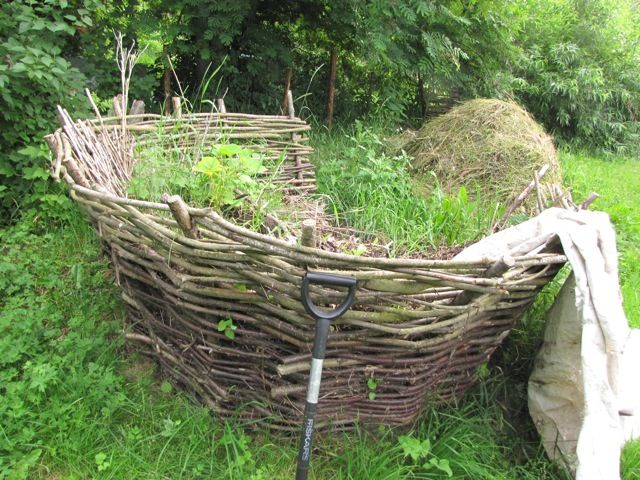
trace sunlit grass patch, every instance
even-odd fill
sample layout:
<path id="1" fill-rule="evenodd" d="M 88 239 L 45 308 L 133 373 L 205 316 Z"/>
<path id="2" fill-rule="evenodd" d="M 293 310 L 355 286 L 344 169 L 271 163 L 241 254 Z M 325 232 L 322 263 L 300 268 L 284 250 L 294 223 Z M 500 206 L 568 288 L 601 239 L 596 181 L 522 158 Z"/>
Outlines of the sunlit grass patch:
<path id="1" fill-rule="evenodd" d="M 640 163 L 637 159 L 610 157 L 594 157 L 582 152 L 574 153 L 562 152 L 561 159 L 567 183 L 572 187 L 574 198 L 583 199 L 592 191 L 596 191 L 601 196 L 593 205 L 592 209 L 607 211 L 616 230 L 619 255 L 620 278 L 625 310 L 630 324 L 635 327 L 640 327 Z"/>

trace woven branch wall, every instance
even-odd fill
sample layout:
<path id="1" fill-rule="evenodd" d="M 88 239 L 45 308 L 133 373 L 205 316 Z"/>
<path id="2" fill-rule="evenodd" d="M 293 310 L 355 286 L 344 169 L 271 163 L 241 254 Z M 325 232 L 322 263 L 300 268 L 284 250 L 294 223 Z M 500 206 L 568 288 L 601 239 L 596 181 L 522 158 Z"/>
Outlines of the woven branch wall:
<path id="1" fill-rule="evenodd" d="M 319 424 L 350 426 L 357 421 L 408 425 L 418 417 L 428 399 L 446 400 L 459 396 L 474 383 L 477 366 L 488 358 L 543 287 L 566 261 L 557 244 L 529 245 L 506 252 L 502 259 L 479 259 L 470 263 L 450 260 L 374 258 L 349 255 L 296 245 L 240 227 L 208 209 L 189 207 L 177 197 L 166 196 L 164 204 L 129 198 L 124 194 L 134 160 L 132 144 L 153 141 L 149 133 L 160 128 L 171 134 L 179 122 L 178 140 L 186 144 L 215 142 L 222 138 L 249 138 L 262 140 L 266 152 L 275 155 L 286 154 L 286 165 L 279 180 L 301 195 L 314 189 L 315 184 L 305 132 L 309 127 L 298 118 L 233 114 L 193 115 L 174 120 L 149 115 L 129 118 L 74 122 L 60 109 L 62 128 L 46 138 L 54 153 L 53 172 L 69 184 L 72 197 L 89 216 L 112 261 L 128 310 L 130 332 L 127 336 L 163 366 L 165 371 L 220 415 L 270 419 L 274 427 L 296 431 L 301 420 L 309 368 L 314 324 L 301 305 L 300 282 L 307 268 L 356 277 L 358 286 L 355 306 L 331 326 L 319 405 Z M 317 286 L 311 289 L 317 304 L 338 303 L 344 292 Z M 219 330 L 219 323 L 230 318 L 237 329 L 232 340 Z M 368 379 L 376 379 L 375 398 L 370 399 Z"/>

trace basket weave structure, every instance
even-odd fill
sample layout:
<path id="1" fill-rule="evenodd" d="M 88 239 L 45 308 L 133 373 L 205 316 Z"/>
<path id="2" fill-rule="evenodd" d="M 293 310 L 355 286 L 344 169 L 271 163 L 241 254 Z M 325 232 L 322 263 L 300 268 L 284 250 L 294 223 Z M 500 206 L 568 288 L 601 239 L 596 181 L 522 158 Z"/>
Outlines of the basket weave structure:
<path id="1" fill-rule="evenodd" d="M 172 196 L 163 203 L 130 198 L 124 193 L 133 158 L 131 144 L 154 140 L 148 133 L 161 129 L 185 142 L 215 142 L 221 138 L 260 139 L 267 153 L 287 155 L 279 180 L 302 195 L 316 188 L 305 131 L 310 127 L 298 118 L 224 113 L 188 115 L 177 119 L 148 115 L 117 119 L 74 122 L 60 109 L 62 128 L 46 138 L 54 154 L 52 171 L 69 184 L 71 196 L 87 214 L 111 259 L 127 307 L 130 330 L 126 337 L 163 365 L 164 371 L 222 416 L 269 419 L 274 428 L 297 431 L 301 420 L 310 365 L 314 323 L 301 304 L 300 283 L 307 269 L 356 277 L 358 283 L 355 306 L 332 324 L 328 342 L 317 420 L 318 425 L 351 426 L 357 422 L 409 425 L 417 419 L 428 399 L 447 400 L 459 396 L 475 382 L 477 366 L 486 361 L 541 290 L 566 261 L 557 243 L 523 245 L 512 250 L 509 257 L 469 261 L 405 258 L 376 258 L 350 255 L 297 245 L 235 225 L 211 209 L 190 207 Z M 338 304 L 344 292 L 314 285 L 311 295 L 317 304 Z M 233 340 L 217 329 L 220 321 L 231 318 L 237 329 Z M 367 381 L 372 378 L 378 383 L 373 396 Z"/>

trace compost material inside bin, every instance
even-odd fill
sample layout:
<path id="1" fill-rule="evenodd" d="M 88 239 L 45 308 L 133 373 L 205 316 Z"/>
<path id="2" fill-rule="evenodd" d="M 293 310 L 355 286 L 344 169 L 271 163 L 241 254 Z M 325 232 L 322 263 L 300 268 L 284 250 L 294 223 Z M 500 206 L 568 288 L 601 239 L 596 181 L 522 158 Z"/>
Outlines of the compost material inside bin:
<path id="1" fill-rule="evenodd" d="M 397 246 L 383 230 L 363 231 L 353 227 L 349 221 L 358 211 L 343 212 L 336 210 L 330 194 L 317 192 L 302 185 L 297 178 L 286 178 L 290 164 L 291 151 L 284 147 L 279 149 L 260 138 L 230 139 L 221 134 L 215 140 L 194 138 L 174 137 L 180 126 L 172 128 L 170 136 L 163 129 L 137 138 L 134 154 L 134 166 L 127 190 L 128 197 L 161 202 L 164 193 L 179 194 L 186 202 L 196 207 L 210 207 L 237 224 L 258 232 L 272 235 L 295 245 L 313 246 L 328 251 L 370 257 L 387 257 L 420 258 L 427 250 L 431 258 L 450 259 L 465 246 L 444 244 L 435 246 L 426 239 L 423 247 L 410 249 Z M 423 201 L 417 194 L 414 200 L 418 206 Z M 425 238 L 430 226 L 424 224 Z M 485 232 L 479 229 L 477 233 L 478 238 Z"/>

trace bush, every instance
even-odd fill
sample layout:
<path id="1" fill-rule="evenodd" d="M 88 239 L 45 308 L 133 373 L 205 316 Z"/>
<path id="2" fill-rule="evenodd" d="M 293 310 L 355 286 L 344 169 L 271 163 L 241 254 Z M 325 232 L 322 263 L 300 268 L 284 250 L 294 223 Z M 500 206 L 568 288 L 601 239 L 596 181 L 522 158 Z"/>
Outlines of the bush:
<path id="1" fill-rule="evenodd" d="M 47 165 L 49 156 L 48 150 L 42 141 L 43 136 L 55 127 L 55 104 L 64 102 L 67 108 L 76 109 L 82 105 L 79 99 L 84 77 L 63 55 L 78 32 L 92 25 L 91 13 L 99 4 L 97 0 L 33 2 L 25 0 L 13 0 L 3 4 L 0 26 L 0 110 L 3 114 L 0 118 L 0 224 L 12 220 L 23 205 L 46 204 L 64 202 L 52 196 Z"/>
<path id="2" fill-rule="evenodd" d="M 518 78 L 513 85 L 515 91 L 529 111 L 555 135 L 565 141 L 608 150 L 620 150 L 631 147 L 638 138 L 636 119 L 640 113 L 640 59 L 636 53 L 638 41 L 636 29 L 640 15 L 627 1 L 617 2 L 609 0 L 573 1 L 563 0 L 539 1 L 521 3 L 529 20 L 525 22 L 519 35 L 523 50 L 514 73 Z"/>

